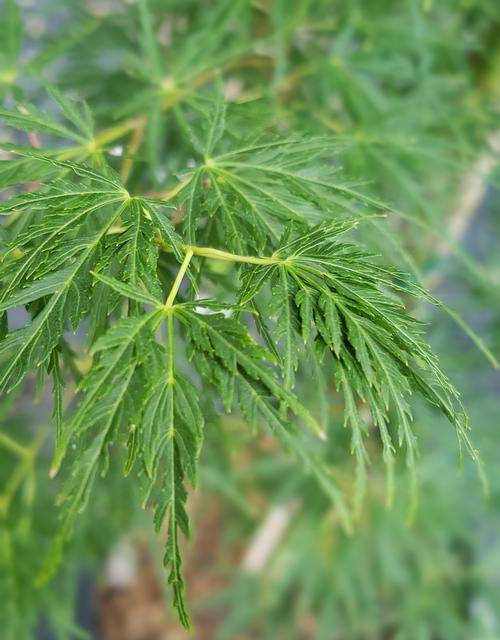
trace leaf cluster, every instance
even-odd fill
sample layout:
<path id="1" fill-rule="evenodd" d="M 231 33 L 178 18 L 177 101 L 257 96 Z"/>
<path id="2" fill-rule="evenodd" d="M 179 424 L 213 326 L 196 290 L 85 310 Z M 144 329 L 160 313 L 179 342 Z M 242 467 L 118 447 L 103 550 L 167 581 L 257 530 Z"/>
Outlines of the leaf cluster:
<path id="1" fill-rule="evenodd" d="M 54 452 L 50 475 L 67 470 L 59 500 L 63 523 L 40 580 L 55 572 L 78 515 L 90 503 L 94 484 L 124 449 L 123 472 L 141 487 L 143 506 L 152 508 L 156 531 L 166 526 L 165 563 L 181 623 L 188 626 L 180 537 L 189 535 L 188 493 L 196 485 L 203 440 L 215 416 L 239 415 L 252 430 L 268 428 L 333 504 L 347 531 L 360 511 L 367 484 L 367 464 L 380 453 L 386 468 L 388 504 L 392 501 L 396 460 L 403 455 L 411 475 L 410 512 L 415 509 L 417 440 L 412 394 L 420 397 L 452 423 L 460 444 L 478 461 L 460 398 L 425 339 L 424 324 L 410 314 L 416 301 L 435 301 L 422 286 L 364 246 L 359 238 L 373 235 L 372 247 L 390 239 L 400 262 L 418 270 L 385 221 L 418 220 L 427 230 L 435 221 L 425 205 L 412 218 L 383 203 L 367 185 L 346 178 L 343 163 L 372 178 L 370 154 L 377 145 L 392 152 L 376 154 L 377 169 L 398 183 L 388 192 L 396 204 L 411 192 L 410 201 L 422 206 L 422 196 L 396 164 L 411 122 L 400 128 L 396 116 L 406 104 L 421 105 L 439 80 L 412 87 L 415 39 L 391 64 L 382 64 L 395 39 L 392 22 L 363 21 L 355 11 L 342 12 L 342 35 L 325 57 L 320 39 L 300 44 L 293 31 L 305 15 L 308 34 L 319 30 L 327 2 L 310 11 L 299 1 L 289 13 L 281 3 L 255 11 L 245 2 L 219 2 L 206 23 L 189 14 L 189 34 L 173 33 L 174 47 L 165 49 L 155 31 L 155 6 L 142 1 L 107 23 L 89 23 L 87 46 L 106 51 L 104 32 L 126 61 L 120 71 L 98 74 L 85 85 L 88 102 L 73 99 L 44 80 L 35 60 L 20 66 L 21 22 L 15 2 L 6 3 L 9 37 L 1 62 L 9 71 L 9 99 L 0 111 L 11 142 L 1 144 L 6 157 L 0 162 L 1 216 L 0 390 L 13 392 L 34 374 L 40 389 L 49 378 L 53 392 Z M 332 415 L 340 408 L 355 464 L 354 491 L 340 487 L 323 443 L 333 436 Z M 272 43 L 274 72 L 260 76 L 254 69 L 244 76 L 257 94 L 239 93 L 240 104 L 229 104 L 225 74 L 235 66 L 258 67 Z M 14 79 L 21 73 L 33 74 L 44 88 L 49 110 L 26 101 Z M 357 38 L 369 40 L 373 32 L 390 36 L 374 57 L 352 46 Z M 338 83 L 343 110 L 336 122 L 323 113 L 331 101 L 331 83 Z M 289 132 L 275 123 L 293 86 L 297 100 L 288 113 Z M 315 86 L 318 108 L 310 111 L 321 127 L 308 124 L 308 85 Z M 323 398 L 312 402 L 303 391 L 307 375 Z M 386 109 L 382 93 L 385 82 L 398 97 Z M 22 327 L 13 322 L 14 311 L 22 306 L 26 313 Z M 266 109 L 245 110 L 246 101 L 266 101 Z M 103 82 L 118 89 L 97 100 Z M 299 89 L 289 67 L 305 79 Z M 50 51 L 41 51 L 44 69 L 49 65 Z M 424 142 L 413 157 L 425 157 Z M 424 133 L 439 127 L 432 118 Z M 124 76 L 135 90 L 124 92 Z M 354 136 L 349 123 L 362 122 Z M 462 158 L 475 156 L 467 144 Z M 446 52 L 453 66 L 457 51 Z M 129 46 L 137 31 L 139 47 Z"/>

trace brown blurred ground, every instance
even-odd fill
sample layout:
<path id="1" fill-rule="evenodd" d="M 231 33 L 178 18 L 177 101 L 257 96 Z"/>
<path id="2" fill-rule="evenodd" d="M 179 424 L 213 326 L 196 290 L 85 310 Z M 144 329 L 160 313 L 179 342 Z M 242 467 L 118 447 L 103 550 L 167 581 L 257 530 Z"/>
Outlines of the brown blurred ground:
<path id="1" fill-rule="evenodd" d="M 127 588 L 103 586 L 98 590 L 98 606 L 101 632 L 103 640 L 194 640 L 213 640 L 220 614 L 209 611 L 198 613 L 193 616 L 194 631 L 190 633 L 182 629 L 165 598 L 160 581 L 165 575 L 160 576 L 161 567 L 157 567 L 157 561 L 152 559 L 145 545 L 141 544 L 137 547 L 138 564 L 136 577 Z M 216 574 L 214 568 L 220 561 L 220 534 L 222 515 L 216 500 L 210 500 L 198 517 L 196 528 L 198 532 L 196 544 L 190 545 L 190 554 L 186 569 L 186 582 L 189 588 L 189 598 L 191 602 L 210 595 L 224 584 L 224 579 Z M 231 551 L 236 561 L 241 554 L 237 549 Z M 238 640 L 251 640 L 249 635 Z"/>

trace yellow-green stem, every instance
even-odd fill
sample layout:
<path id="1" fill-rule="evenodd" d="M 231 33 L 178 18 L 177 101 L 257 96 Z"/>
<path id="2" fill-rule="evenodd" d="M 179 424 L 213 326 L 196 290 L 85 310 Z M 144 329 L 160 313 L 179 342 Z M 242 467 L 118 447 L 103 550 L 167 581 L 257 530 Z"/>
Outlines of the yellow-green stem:
<path id="1" fill-rule="evenodd" d="M 274 256 L 266 257 L 259 257 L 236 254 L 208 247 L 200 247 L 190 246 L 185 249 L 190 250 L 194 255 L 202 257 L 224 261 L 263 265 L 269 265 L 281 263 L 283 261 L 279 258 Z"/>
<path id="2" fill-rule="evenodd" d="M 191 245 L 183 245 L 184 251 L 193 253 L 191 255 L 222 261 L 261 265 L 269 265 L 280 264 L 290 262 L 289 258 L 284 260 L 276 255 L 263 257 L 243 255 L 233 253 L 209 247 L 199 247 Z M 173 251 L 170 245 L 166 244 L 163 240 L 159 239 L 158 244 L 163 251 L 170 253 Z M 121 229 L 115 229 L 116 233 L 121 232 Z"/>
<path id="3" fill-rule="evenodd" d="M 165 302 L 164 308 L 168 311 L 172 310 L 173 303 L 177 294 L 184 276 L 187 270 L 193 254 L 192 248 L 188 248 L 183 261 L 175 279 L 171 289 Z"/>

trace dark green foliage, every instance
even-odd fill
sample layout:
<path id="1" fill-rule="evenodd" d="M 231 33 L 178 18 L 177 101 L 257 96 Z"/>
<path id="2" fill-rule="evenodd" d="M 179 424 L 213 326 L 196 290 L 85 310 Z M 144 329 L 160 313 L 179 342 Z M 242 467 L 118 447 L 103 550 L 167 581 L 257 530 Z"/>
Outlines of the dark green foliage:
<path id="1" fill-rule="evenodd" d="M 29 152 L 41 162 L 53 163 L 64 175 L 27 196 L 18 195 L 2 204 L 2 214 L 20 213 L 29 219 L 8 246 L 1 272 L 6 281 L 1 311 L 25 304 L 33 318 L 25 327 L 7 333 L 0 354 L 8 358 L 2 374 L 2 386 L 14 389 L 34 367 L 56 372 L 57 351 L 67 329 L 77 330 L 83 318 L 93 314 L 93 277 L 100 306 L 114 314 L 127 313 L 90 346 L 95 363 L 78 384 L 84 395 L 77 409 L 58 429 L 52 473 L 57 473 L 69 441 L 76 435 L 82 443 L 82 454 L 74 469 L 75 489 L 67 484 L 63 501 L 68 504 L 66 538 L 76 513 L 85 505 L 101 456 L 129 424 L 137 432 L 134 449 L 144 458 L 144 468 L 152 487 L 164 479 L 155 507 L 157 527 L 169 516 L 169 539 L 164 560 L 170 565 L 175 602 L 183 624 L 189 624 L 184 602 L 177 529 L 188 533 L 184 477 L 194 485 L 201 441 L 201 419 L 192 383 L 175 374 L 174 319 L 179 318 L 188 335 L 188 353 L 201 375 L 205 394 L 213 382 L 227 411 L 232 410 L 235 391 L 245 417 L 255 424 L 257 414 L 293 447 L 294 434 L 287 434 L 288 413 L 294 414 L 322 438 L 327 438 L 325 429 L 294 393 L 295 376 L 304 348 L 317 355 L 319 373 L 326 349 L 334 358 L 326 364 L 345 400 L 345 423 L 352 432 L 351 451 L 356 457 L 357 479 L 356 509 L 361 505 L 368 457 L 364 443 L 371 422 L 380 432 L 390 484 L 395 447 L 388 428 L 391 415 L 399 446 L 404 446 L 409 467 L 414 470 L 416 443 L 407 396 L 414 390 L 438 407 L 450 420 L 474 457 L 457 394 L 439 368 L 435 357 L 422 338 L 422 327 L 406 313 L 402 303 L 387 294 L 408 290 L 419 296 L 419 289 L 405 285 L 401 275 L 377 264 L 371 255 L 341 237 L 355 225 L 353 221 L 306 224 L 305 205 L 320 218 L 328 184 L 309 171 L 302 177 L 300 143 L 262 143 L 244 153 L 253 159 L 241 166 L 257 172 L 251 183 L 269 194 L 269 205 L 259 199 L 250 210 L 268 219 L 270 203 L 284 207 L 274 227 L 278 233 L 284 221 L 295 223 L 280 242 L 264 235 L 250 235 L 231 212 L 243 204 L 230 201 L 233 185 L 208 172 L 217 189 L 202 196 L 211 213 L 207 222 L 195 217 L 183 231 L 188 239 L 206 235 L 211 220 L 218 220 L 211 240 L 226 238 L 220 249 L 182 243 L 158 203 L 130 196 L 110 169 L 105 172 Z M 210 257 L 244 264 L 235 318 L 226 318 L 206 305 L 208 316 L 195 311 L 202 302 L 176 302 L 175 297 L 191 261 Z M 277 358 L 252 338 L 244 322 L 246 305 L 267 293 L 271 292 L 270 314 L 272 339 L 277 347 Z M 185 257 L 165 303 L 161 303 L 162 276 L 158 269 L 158 246 Z M 154 334 L 166 318 L 168 338 L 165 364 L 152 365 L 162 348 Z M 244 238 L 251 238 L 273 254 L 265 256 L 226 253 L 225 249 L 252 249 Z M 294 200 L 284 203 L 282 193 L 295 188 Z M 329 153 L 329 145 L 314 141 L 318 153 Z M 371 421 L 367 423 L 360 401 L 370 407 Z M 197 281 L 203 286 L 202 264 L 196 265 Z M 272 178 L 272 184 L 258 182 L 260 172 Z M 207 137 L 209 148 L 215 139 L 215 124 Z M 254 191 L 247 192 L 244 198 L 251 204 Z M 330 484 L 326 472 L 319 483 Z M 60 372 L 54 385 L 60 386 Z"/>
<path id="2" fill-rule="evenodd" d="M 484 20 L 497 9 L 486 2 L 456 11 L 448 1 L 422 10 L 411 0 L 389 10 L 384 3 L 337 5 L 334 26 L 329 2 L 255 3 L 221 0 L 202 13 L 198 3 L 140 1 L 103 20 L 85 19 L 74 36 L 41 43 L 39 53 L 24 61 L 21 11 L 13 1 L 4 4 L 7 37 L 0 46 L 0 71 L 6 98 L 0 116 L 6 132 L 0 165 L 1 214 L 0 389 L 12 393 L 34 374 L 41 389 L 47 376 L 53 391 L 54 453 L 49 475 L 64 473 L 59 499 L 61 523 L 43 567 L 37 566 L 39 584 L 57 571 L 79 515 L 92 501 L 95 483 L 121 469 L 131 485 L 140 487 L 142 506 L 151 508 L 157 533 L 166 528 L 164 559 L 181 624 L 189 628 L 180 539 L 189 535 L 188 492 L 197 482 L 203 441 L 215 422 L 234 414 L 253 430 L 269 429 L 335 511 L 344 528 L 351 532 L 369 492 L 369 460 L 385 465 L 387 504 L 392 503 L 398 459 L 403 458 L 410 475 L 409 515 L 416 511 L 419 432 L 415 397 L 453 424 L 459 443 L 479 465 L 460 395 L 440 366 L 416 307 L 436 301 L 420 283 L 435 255 L 429 248 L 437 235 L 486 288 L 492 282 L 458 246 L 460 240 L 441 233 L 450 199 L 433 174 L 438 165 L 446 190 L 457 183 L 459 173 L 477 159 L 491 122 L 488 110 L 477 120 L 455 105 L 457 97 L 477 99 L 466 72 L 467 45 L 452 41 L 469 20 L 472 40 L 487 30 Z M 100 56 L 117 55 L 121 63 L 98 71 Z M 355 480 L 339 480 L 339 464 L 350 478 L 349 451 L 354 456 Z M 70 26 L 79 19 L 79 3 L 68 2 Z M 26 310 L 25 324 L 9 326 L 18 307 Z M 51 62 L 62 57 L 68 64 L 52 74 Z M 28 92 L 18 80 L 28 76 L 37 84 Z M 495 362 L 487 347 L 467 328 L 484 353 Z M 168 36 L 157 27 L 163 19 L 172 27 Z M 457 93 L 453 74 L 468 87 Z M 441 42 L 441 27 L 450 41 Z M 90 72 L 79 62 L 87 57 Z"/>

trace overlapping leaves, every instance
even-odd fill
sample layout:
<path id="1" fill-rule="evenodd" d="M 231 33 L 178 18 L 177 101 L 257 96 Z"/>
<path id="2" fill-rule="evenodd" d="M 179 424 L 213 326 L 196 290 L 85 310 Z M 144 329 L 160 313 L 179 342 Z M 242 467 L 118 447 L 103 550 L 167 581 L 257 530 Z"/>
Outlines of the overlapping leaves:
<path id="1" fill-rule="evenodd" d="M 180 619 L 188 627 L 178 534 L 189 535 L 186 482 L 195 485 L 203 434 L 203 420 L 198 393 L 220 410 L 217 396 L 227 412 L 238 410 L 252 427 L 267 426 L 315 479 L 322 491 L 332 500 L 346 527 L 350 527 L 349 511 L 317 444 L 329 432 L 326 418 L 304 404 L 296 390 L 296 375 L 306 352 L 322 389 L 325 372 L 341 393 L 357 471 L 355 507 L 361 506 L 367 459 L 366 438 L 373 424 L 379 432 L 391 493 L 392 469 L 397 446 L 404 446 L 412 470 L 417 449 L 409 397 L 415 390 L 448 417 L 474 458 L 458 396 L 439 367 L 436 358 L 423 339 L 422 325 L 408 315 L 397 294 L 426 295 L 341 236 L 355 225 L 348 221 L 313 222 L 342 217 L 363 206 L 380 207 L 339 179 L 333 180 L 337 150 L 322 139 L 260 142 L 214 154 L 223 140 L 225 109 L 219 92 L 210 126 L 193 143 L 201 164 L 183 179 L 177 190 L 183 227 L 176 228 L 162 199 L 131 197 L 114 171 L 103 165 L 100 170 L 33 149 L 12 147 L 36 166 L 49 166 L 56 177 L 34 191 L 17 195 L 1 204 L 0 213 L 9 217 L 0 272 L 4 285 L 0 300 L 0 312 L 24 305 L 32 317 L 23 327 L 7 332 L 0 345 L 0 386 L 14 389 L 31 371 L 48 372 L 54 379 L 56 442 L 52 473 L 57 473 L 68 451 L 76 451 L 60 502 L 66 507 L 64 524 L 50 564 L 54 569 L 77 514 L 85 505 L 99 471 L 105 472 L 111 445 L 127 442 L 126 475 L 136 471 L 144 487 L 144 504 L 153 506 L 157 530 L 168 519 L 165 559 Z M 77 384 L 78 405 L 66 416 L 63 408 L 63 386 L 66 381 L 67 329 L 75 331 L 87 318 L 90 368 Z M 196 287 L 206 284 L 202 261 L 212 257 L 243 265 L 235 301 L 194 300 Z M 200 392 L 177 362 L 185 351 L 204 383 Z M 181 274 L 188 274 L 192 287 L 185 291 Z"/>
<path id="2" fill-rule="evenodd" d="M 365 466 L 368 458 L 364 442 L 368 434 L 370 422 L 378 427 L 388 471 L 389 499 L 392 491 L 393 440 L 405 446 L 408 465 L 414 471 L 417 442 L 412 427 L 412 414 L 408 398 L 415 391 L 441 411 L 455 426 L 459 440 L 477 460 L 477 454 L 471 445 L 467 432 L 467 422 L 457 393 L 439 367 L 436 357 L 423 339 L 423 326 L 407 314 L 402 303 L 393 295 L 404 291 L 419 296 L 423 291 L 401 280 L 401 275 L 378 265 L 371 256 L 355 245 L 340 239 L 355 223 L 324 223 L 304 235 L 283 242 L 274 254 L 275 264 L 246 267 L 239 299 L 245 305 L 258 296 L 266 285 L 272 289 L 273 334 L 281 350 L 284 387 L 292 389 L 303 344 L 322 361 L 327 351 L 333 359 L 332 375 L 344 398 L 345 423 L 352 431 L 351 449 L 356 458 L 358 482 L 357 500 L 358 506 L 363 493 Z M 389 423 L 397 428 L 396 439 L 390 434 Z M 371 418 L 369 422 L 363 408 L 368 407 Z"/>
<path id="3" fill-rule="evenodd" d="M 184 213 L 184 227 L 186 236 L 191 243 L 195 239 L 220 244 L 230 250 L 238 252 L 267 251 L 277 244 L 285 227 L 291 220 L 311 224 L 343 214 L 351 214 L 361 208 L 382 209 L 382 204 L 368 197 L 343 179 L 335 162 L 341 150 L 330 140 L 319 138 L 264 141 L 241 145 L 229 151 L 212 155 L 212 144 L 208 149 L 196 144 L 202 161 L 184 180 L 185 186 L 178 196 Z M 209 136 L 214 146 L 217 139 Z M 218 136 L 223 133 L 219 127 Z"/>

